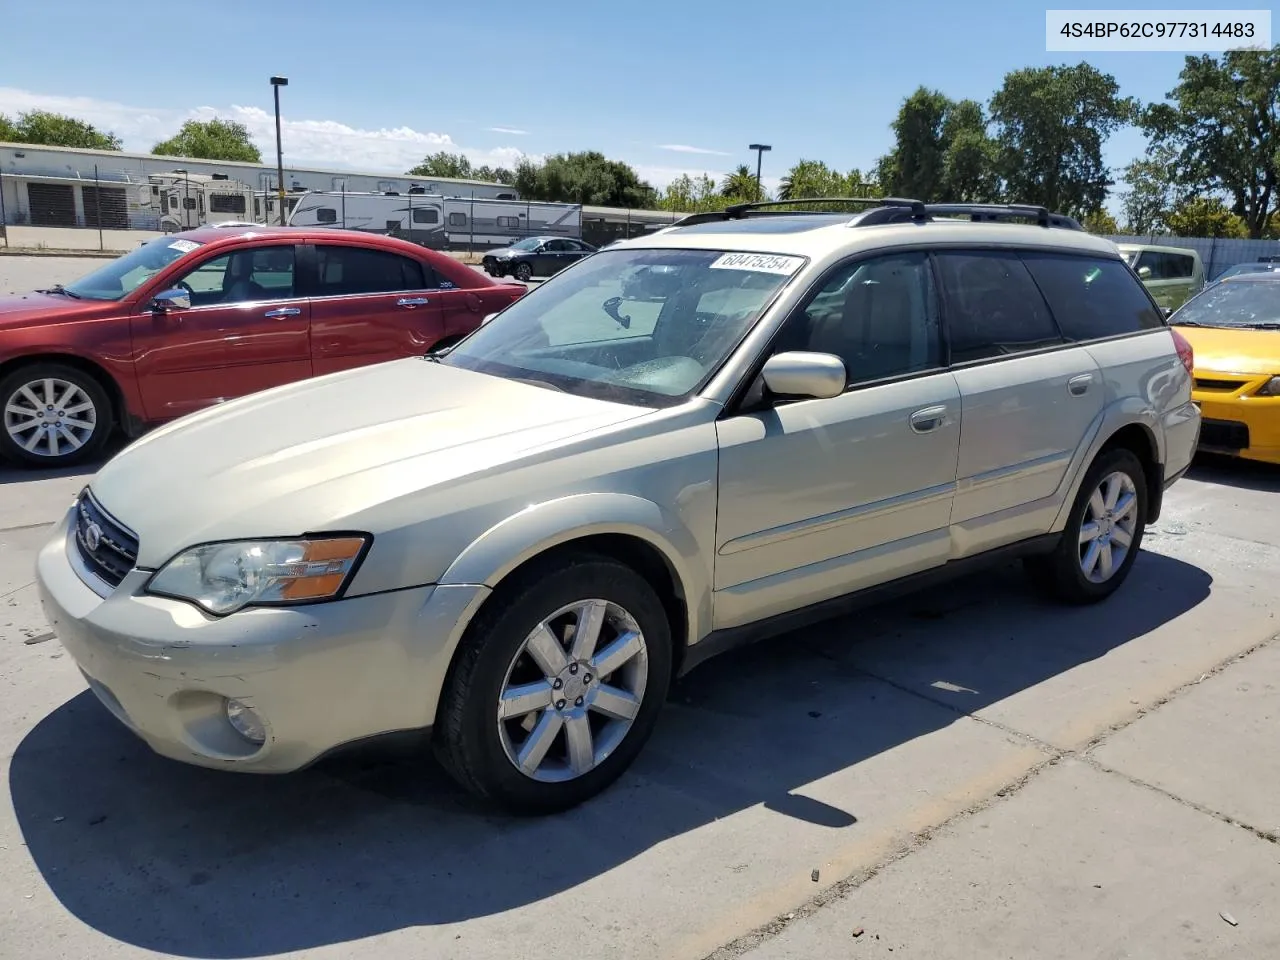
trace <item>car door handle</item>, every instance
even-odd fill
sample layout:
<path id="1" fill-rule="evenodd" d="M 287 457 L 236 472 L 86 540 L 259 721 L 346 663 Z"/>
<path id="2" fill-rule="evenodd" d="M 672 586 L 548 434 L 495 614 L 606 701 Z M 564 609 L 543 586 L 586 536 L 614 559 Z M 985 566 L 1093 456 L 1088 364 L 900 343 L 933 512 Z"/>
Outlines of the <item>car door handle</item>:
<path id="1" fill-rule="evenodd" d="M 940 405 L 921 409 L 912 414 L 909 420 L 911 428 L 915 433 L 926 433 L 931 431 L 945 423 L 947 410 L 945 406 Z"/>
<path id="2" fill-rule="evenodd" d="M 401 298 L 397 300 L 397 305 L 404 307 L 413 307 L 427 305 L 429 302 L 428 298 L 422 297 L 415 297 L 411 298 Z"/>
<path id="3" fill-rule="evenodd" d="M 267 311 L 263 316 L 267 318 L 277 318 L 295 316 L 299 315 L 301 312 L 300 308 L 284 307 Z"/>
<path id="4" fill-rule="evenodd" d="M 1087 392 L 1093 381 L 1093 374 L 1084 374 L 1071 378 L 1068 382 L 1068 390 L 1072 396 L 1082 396 Z"/>

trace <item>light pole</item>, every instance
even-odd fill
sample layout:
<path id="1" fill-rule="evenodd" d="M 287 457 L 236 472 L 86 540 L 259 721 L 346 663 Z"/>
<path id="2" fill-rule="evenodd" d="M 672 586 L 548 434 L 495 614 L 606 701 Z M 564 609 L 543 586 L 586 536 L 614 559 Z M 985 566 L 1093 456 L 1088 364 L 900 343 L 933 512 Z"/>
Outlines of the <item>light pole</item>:
<path id="1" fill-rule="evenodd" d="M 750 144 L 749 149 L 757 152 L 757 200 L 763 199 L 762 182 L 761 184 L 762 158 L 763 152 L 771 151 L 772 147 L 770 145 L 758 144 Z"/>
<path id="2" fill-rule="evenodd" d="M 279 76 L 272 76 L 269 81 L 273 87 L 275 112 L 276 143 L 277 149 L 277 184 L 280 225 L 284 226 L 286 222 L 285 209 L 285 192 L 283 182 L 282 146 L 281 129 L 280 106 L 280 87 L 288 85 L 288 78 Z"/>

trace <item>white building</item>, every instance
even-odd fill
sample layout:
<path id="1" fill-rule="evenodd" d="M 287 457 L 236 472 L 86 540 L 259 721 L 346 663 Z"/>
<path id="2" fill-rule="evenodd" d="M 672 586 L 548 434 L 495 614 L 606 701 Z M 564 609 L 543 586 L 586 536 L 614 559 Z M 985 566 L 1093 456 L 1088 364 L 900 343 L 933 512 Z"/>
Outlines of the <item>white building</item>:
<path id="1" fill-rule="evenodd" d="M 242 182 L 260 193 L 273 193 L 278 188 L 275 164 L 219 161 L 0 142 L 0 223 L 53 227 L 99 227 L 110 229 L 159 230 L 158 213 L 150 195 L 155 188 L 154 176 L 183 172 Z M 478 199 L 518 199 L 515 188 L 492 182 L 439 178 L 412 178 L 405 175 L 321 169 L 287 164 L 284 168 L 285 191 L 297 195 L 309 190 L 408 193 L 411 189 L 444 197 L 474 197 Z"/>

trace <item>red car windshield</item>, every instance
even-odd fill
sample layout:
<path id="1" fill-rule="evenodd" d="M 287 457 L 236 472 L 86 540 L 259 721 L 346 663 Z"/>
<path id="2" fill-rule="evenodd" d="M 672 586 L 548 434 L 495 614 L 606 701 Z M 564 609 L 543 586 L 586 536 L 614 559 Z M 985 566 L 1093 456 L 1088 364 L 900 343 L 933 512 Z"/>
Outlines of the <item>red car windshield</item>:
<path id="1" fill-rule="evenodd" d="M 109 301 L 119 300 L 131 293 L 178 259 L 202 245 L 189 239 L 164 237 L 151 241 L 97 270 L 63 287 L 66 292 L 83 299 Z"/>

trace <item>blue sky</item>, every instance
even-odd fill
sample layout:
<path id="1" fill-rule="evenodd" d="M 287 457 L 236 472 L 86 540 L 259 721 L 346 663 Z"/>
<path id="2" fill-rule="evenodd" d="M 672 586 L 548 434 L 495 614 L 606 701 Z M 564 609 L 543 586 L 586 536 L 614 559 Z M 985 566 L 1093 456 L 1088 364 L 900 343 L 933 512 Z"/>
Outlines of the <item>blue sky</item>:
<path id="1" fill-rule="evenodd" d="M 1078 61 L 1081 55 L 1045 52 L 1044 5 L 1004 0 L 937 3 L 770 2 L 705 0 L 563 0 L 557 3 L 503 0 L 474 4 L 389 0 L 249 3 L 231 0 L 206 8 L 137 0 L 118 6 L 62 0 L 57 5 L 57 55 L 49 55 L 49 9 L 37 3 L 8 4 L 1 20 L 7 40 L 0 80 L 0 113 L 38 106 L 75 112 L 124 136 L 127 150 L 146 150 L 189 116 L 230 115 L 247 123 L 266 155 L 273 148 L 269 74 L 291 78 L 283 94 L 286 162 L 398 171 L 434 149 L 460 150 L 480 162 L 511 162 L 518 156 L 593 148 L 632 164 L 659 186 L 682 171 L 720 173 L 755 159 L 745 147 L 757 141 L 774 145 L 765 158 L 765 180 L 774 182 L 800 157 L 866 169 L 892 144 L 888 125 L 904 97 L 921 83 L 954 96 L 987 100 L 1009 70 Z M 1175 85 L 1183 54 L 1110 53 L 1086 58 L 1118 79 L 1123 92 L 1147 101 L 1162 98 Z M 1141 135 L 1128 130 L 1108 142 L 1107 159 L 1117 169 L 1144 150 Z"/>

